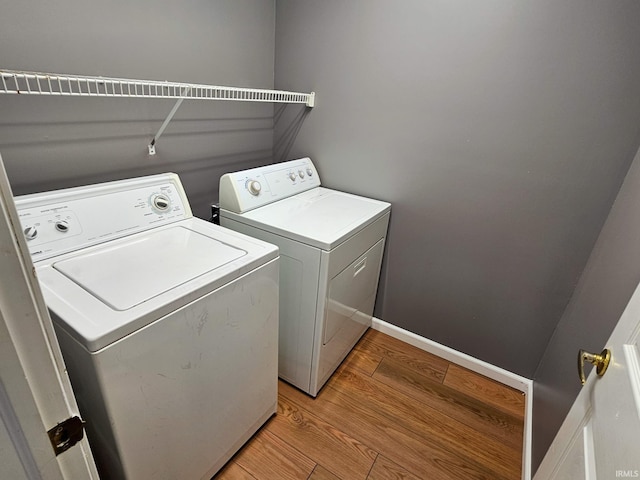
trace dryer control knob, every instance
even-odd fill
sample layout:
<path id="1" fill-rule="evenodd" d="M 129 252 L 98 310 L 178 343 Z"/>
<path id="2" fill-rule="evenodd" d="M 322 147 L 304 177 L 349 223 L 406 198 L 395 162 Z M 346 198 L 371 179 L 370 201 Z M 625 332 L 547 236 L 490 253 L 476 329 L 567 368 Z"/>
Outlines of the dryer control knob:
<path id="1" fill-rule="evenodd" d="M 37 228 L 32 226 L 31 226 L 24 229 L 24 233 L 27 240 L 32 240 L 36 238 L 38 234 Z"/>
<path id="2" fill-rule="evenodd" d="M 261 185 L 259 181 L 255 180 L 249 180 L 246 185 L 248 190 L 250 194 L 254 196 L 258 196 L 260 194 L 261 190 Z"/>
<path id="3" fill-rule="evenodd" d="M 291 181 L 295 181 L 296 177 L 296 174 L 294 172 L 290 172 L 289 175 L 289 179 L 290 177 Z"/>
<path id="4" fill-rule="evenodd" d="M 57 231 L 64 233 L 66 233 L 69 231 L 70 227 L 68 222 L 63 220 L 62 220 L 55 222 L 55 227 Z"/>
<path id="5" fill-rule="evenodd" d="M 310 177 L 313 175 L 313 171 L 312 169 L 308 167 L 306 170 L 307 175 Z"/>
<path id="6" fill-rule="evenodd" d="M 305 174 L 301 169 L 298 173 L 298 174 L 301 179 L 304 178 Z"/>

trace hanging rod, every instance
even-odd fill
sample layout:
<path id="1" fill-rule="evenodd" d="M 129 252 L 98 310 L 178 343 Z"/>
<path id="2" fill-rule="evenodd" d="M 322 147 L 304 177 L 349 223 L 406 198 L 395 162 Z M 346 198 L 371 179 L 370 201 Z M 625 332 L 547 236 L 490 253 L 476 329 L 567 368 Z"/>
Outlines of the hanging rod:
<path id="1" fill-rule="evenodd" d="M 231 101 L 304 104 L 308 107 L 315 107 L 315 92 L 305 93 L 276 90 L 194 84 L 175 82 L 72 75 L 8 70 L 0 69 L 0 93 L 8 94 L 95 97 L 122 97 L 178 99 L 178 101 L 148 146 L 149 154 L 155 154 L 155 144 L 184 99 L 226 100 Z"/>

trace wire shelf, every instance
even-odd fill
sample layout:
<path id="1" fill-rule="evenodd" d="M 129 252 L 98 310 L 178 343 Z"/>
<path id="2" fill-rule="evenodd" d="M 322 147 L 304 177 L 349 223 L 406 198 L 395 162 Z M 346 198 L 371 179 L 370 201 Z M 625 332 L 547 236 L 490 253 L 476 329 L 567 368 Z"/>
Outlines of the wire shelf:
<path id="1" fill-rule="evenodd" d="M 0 94 L 101 97 L 154 98 L 177 99 L 176 103 L 156 134 L 149 144 L 148 149 L 150 155 L 155 155 L 157 142 L 184 99 L 224 100 L 233 101 L 304 104 L 308 107 L 315 107 L 315 92 L 305 93 L 275 90 L 206 85 L 185 83 L 85 76 L 6 70 L 0 69 Z"/>
<path id="2" fill-rule="evenodd" d="M 314 106 L 315 94 L 285 91 L 195 84 L 163 81 L 156 81 L 70 75 L 4 70 L 0 70 L 0 93 L 13 94 L 64 96 L 157 98 L 174 99 L 196 99 L 280 103 L 299 103 L 310 107 Z"/>

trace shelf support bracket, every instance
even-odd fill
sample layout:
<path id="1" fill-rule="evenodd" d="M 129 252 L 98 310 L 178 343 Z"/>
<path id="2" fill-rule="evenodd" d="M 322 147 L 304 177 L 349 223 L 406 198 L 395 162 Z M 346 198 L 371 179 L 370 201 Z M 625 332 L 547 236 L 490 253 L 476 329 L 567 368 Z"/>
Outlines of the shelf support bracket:
<path id="1" fill-rule="evenodd" d="M 160 137 L 166 128 L 181 105 L 184 100 L 186 95 L 190 89 L 190 87 L 185 87 L 181 94 L 183 97 L 179 98 L 171 110 L 158 131 L 151 141 L 148 146 L 148 151 L 149 155 L 155 155 L 156 153 L 155 145 L 157 141 Z"/>
<path id="2" fill-rule="evenodd" d="M 311 92 L 306 103 L 306 106 L 311 108 L 315 107 L 315 92 Z"/>

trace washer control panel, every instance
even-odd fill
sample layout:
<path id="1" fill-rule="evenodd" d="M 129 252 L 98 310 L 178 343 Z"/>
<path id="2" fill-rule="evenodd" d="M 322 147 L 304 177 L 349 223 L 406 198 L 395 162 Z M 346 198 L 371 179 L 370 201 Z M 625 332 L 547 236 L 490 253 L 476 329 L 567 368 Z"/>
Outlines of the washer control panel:
<path id="1" fill-rule="evenodd" d="M 24 236 L 30 246 L 49 242 L 63 237 L 61 236 L 70 237 L 80 234 L 82 231 L 77 217 L 72 210 L 60 208 L 62 209 L 34 211 L 25 217 L 20 213 Z"/>
<path id="2" fill-rule="evenodd" d="M 34 261 L 50 257 L 187 218 L 192 216 L 191 211 L 179 178 L 174 174 L 163 174 L 95 185 L 22 196 L 15 199 L 23 233 Z"/>
<path id="3" fill-rule="evenodd" d="M 303 158 L 296 160 L 268 165 L 252 169 L 225 174 L 221 177 L 219 191 L 220 199 L 220 208 L 237 213 L 242 213 L 302 192 L 321 185 L 317 171 L 310 158 Z"/>

